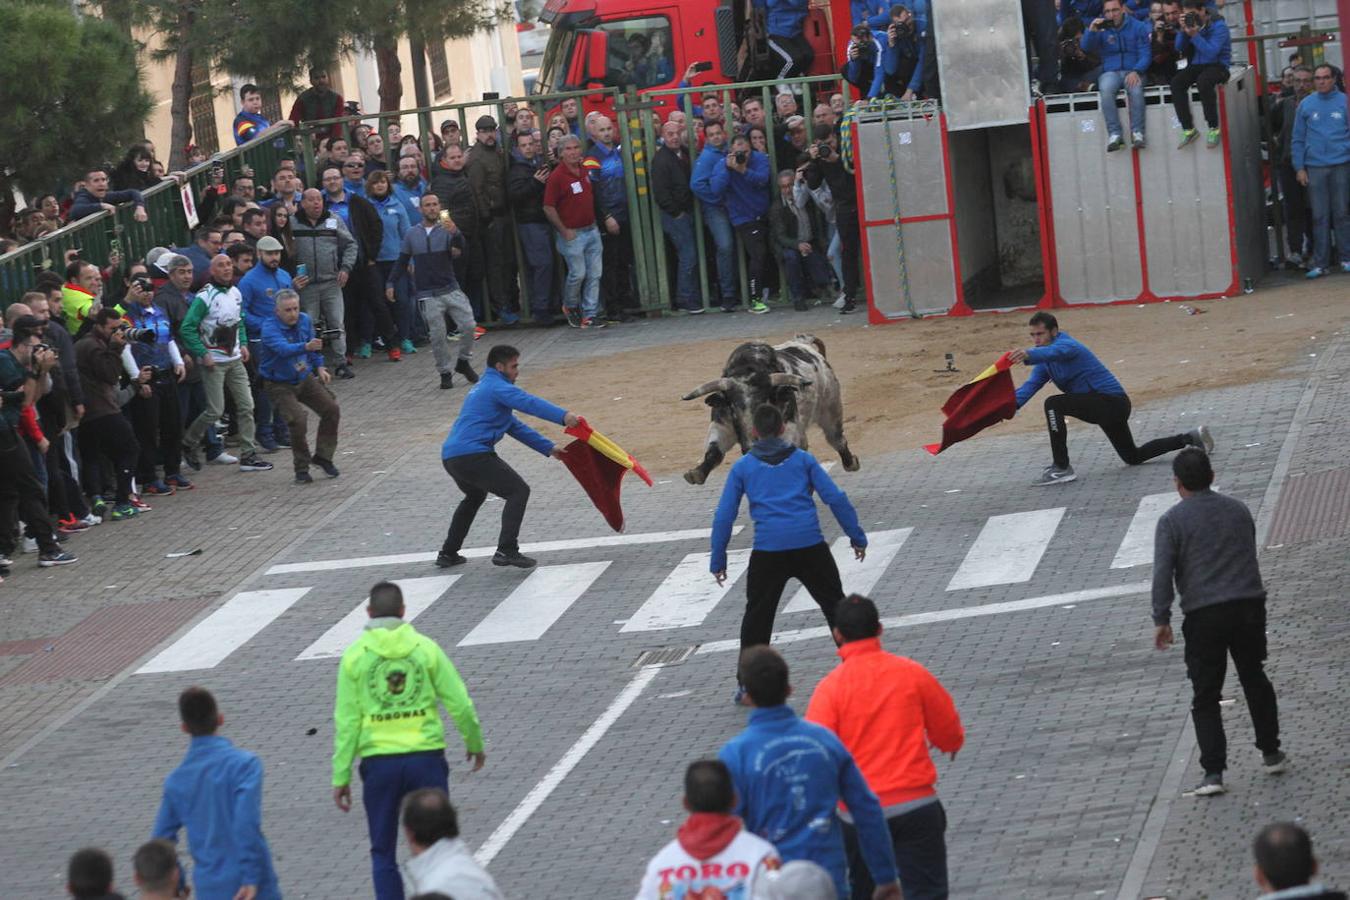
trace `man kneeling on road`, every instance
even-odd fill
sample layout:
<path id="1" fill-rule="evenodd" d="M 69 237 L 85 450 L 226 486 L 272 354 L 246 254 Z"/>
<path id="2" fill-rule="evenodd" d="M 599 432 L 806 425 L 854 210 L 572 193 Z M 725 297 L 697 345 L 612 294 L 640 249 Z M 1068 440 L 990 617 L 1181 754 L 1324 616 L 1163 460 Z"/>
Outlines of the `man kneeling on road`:
<path id="1" fill-rule="evenodd" d="M 264 320 L 261 330 L 263 355 L 259 370 L 267 397 L 284 417 L 290 435 L 296 482 L 302 485 L 312 483 L 309 467 L 311 463 L 319 467 L 332 479 L 341 474 L 334 463 L 340 417 L 340 409 L 336 398 L 326 386 L 332 379 L 322 356 L 322 339 L 316 336 L 310 317 L 301 311 L 299 294 L 295 290 L 283 289 L 277 293 L 274 315 Z M 320 416 L 314 456 L 310 455 L 307 438 L 307 407 Z"/>
<path id="2" fill-rule="evenodd" d="M 1019 409 L 1050 380 L 1062 393 L 1045 399 L 1045 410 L 1053 461 L 1032 484 L 1040 486 L 1069 482 L 1077 479 L 1069 460 L 1065 417 L 1072 417 L 1101 427 L 1122 460 L 1129 465 L 1137 465 L 1166 453 L 1189 446 L 1199 447 L 1208 453 L 1214 448 L 1208 428 L 1202 425 L 1186 433 L 1149 441 L 1141 447 L 1136 445 L 1128 423 L 1132 405 L 1122 385 L 1088 348 L 1060 330 L 1055 315 L 1040 310 L 1030 318 L 1030 334 L 1035 347 L 1010 351 L 1010 361 L 1034 366 L 1031 376 L 1015 391 Z"/>

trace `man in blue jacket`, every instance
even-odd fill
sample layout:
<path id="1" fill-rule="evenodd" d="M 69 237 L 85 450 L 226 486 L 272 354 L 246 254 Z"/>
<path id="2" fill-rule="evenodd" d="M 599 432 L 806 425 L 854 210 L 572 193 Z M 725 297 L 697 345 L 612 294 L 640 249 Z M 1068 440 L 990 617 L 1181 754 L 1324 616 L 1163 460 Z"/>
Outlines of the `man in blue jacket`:
<path id="1" fill-rule="evenodd" d="M 1030 318 L 1030 334 L 1035 347 L 1010 351 L 1010 361 L 1034 366 L 1031 376 L 1015 391 L 1019 409 L 1050 380 L 1063 393 L 1047 398 L 1044 405 L 1052 452 L 1053 462 L 1032 485 L 1040 486 L 1070 482 L 1077 479 L 1068 459 L 1066 416 L 1100 426 L 1126 465 L 1137 465 L 1163 454 L 1189 446 L 1199 447 L 1207 453 L 1213 450 L 1214 441 L 1207 427 L 1202 425 L 1188 432 L 1150 441 L 1141 447 L 1136 445 L 1128 423 L 1131 406 L 1128 396 L 1119 382 L 1088 348 L 1060 330 L 1055 315 L 1041 310 Z"/>
<path id="2" fill-rule="evenodd" d="M 736 789 L 738 814 L 748 830 L 775 845 L 784 863 L 800 859 L 817 863 L 830 873 L 840 900 L 850 898 L 847 860 L 838 805 L 842 799 L 857 830 L 861 852 L 875 887 L 874 900 L 889 900 L 902 897 L 890 832 L 879 801 L 869 787 L 848 750 L 832 732 L 822 726 L 800 719 L 786 701 L 791 692 L 787 664 L 774 649 L 758 645 L 742 653 L 739 673 L 752 709 L 746 729 L 727 743 L 717 755 L 730 771 Z"/>
<path id="3" fill-rule="evenodd" d="M 291 446 L 284 417 L 275 409 L 261 383 L 259 372 L 262 361 L 260 350 L 264 322 L 275 317 L 277 300 L 282 291 L 296 289 L 290 274 L 280 266 L 284 247 L 277 238 L 267 235 L 258 240 L 256 247 L 258 260 L 256 265 L 246 273 L 237 286 L 242 297 L 246 333 L 250 347 L 250 358 L 247 364 L 255 408 L 256 440 L 268 452 Z"/>
<path id="4" fill-rule="evenodd" d="M 229 740 L 215 733 L 224 720 L 211 693 L 197 686 L 184 690 L 178 700 L 182 730 L 192 738 L 184 761 L 166 778 L 161 804 L 151 837 L 176 842 L 179 830 L 186 827 L 193 864 L 193 896 L 202 900 L 280 900 L 281 895 L 268 844 L 261 828 L 263 768 L 257 755 L 234 747 Z"/>
<path id="5" fill-rule="evenodd" d="M 1129 108 L 1132 149 L 1139 150 L 1145 147 L 1145 113 L 1144 98 L 1145 76 L 1151 60 L 1151 28 L 1137 19 L 1126 15 L 1121 0 L 1105 0 L 1102 17 L 1093 21 L 1080 40 L 1083 51 L 1101 58 L 1101 74 L 1098 80 L 1100 104 L 1108 135 L 1107 152 L 1116 151 L 1123 146 L 1122 130 L 1116 100 L 1118 92 L 1124 87 Z"/>
<path id="6" fill-rule="evenodd" d="M 761 292 L 769 259 L 767 214 L 769 207 L 770 164 L 766 154 L 752 149 L 748 137 L 738 134 L 732 140 L 722 166 L 714 167 L 711 178 L 712 190 L 725 198 L 728 217 L 746 253 L 750 313 L 761 314 L 769 312 L 769 307 L 762 301 Z M 723 306 L 723 312 L 731 312 L 735 309 Z"/>
<path id="7" fill-rule="evenodd" d="M 1305 276 L 1310 279 L 1321 277 L 1330 266 L 1330 236 L 1334 227 L 1342 272 L 1350 273 L 1350 108 L 1346 94 L 1336 89 L 1335 70 L 1324 63 L 1314 70 L 1314 92 L 1299 102 L 1292 133 L 1292 162 L 1298 182 L 1307 188 L 1312 209 L 1314 254 L 1313 265 Z"/>
<path id="8" fill-rule="evenodd" d="M 467 396 L 442 448 L 442 465 L 464 495 L 452 518 L 445 542 L 435 562 L 438 567 L 447 568 L 467 562 L 459 552 L 475 517 L 489 492 L 505 501 L 497 548 L 492 560 L 493 565 L 532 569 L 537 561 L 520 553 L 518 536 L 531 489 L 518 473 L 495 453 L 495 445 L 507 434 L 545 456 L 560 458 L 564 450 L 519 420 L 513 413 L 518 410 L 569 427 L 578 424 L 579 416 L 514 386 L 519 374 L 519 350 L 509 345 L 496 345 L 489 351 L 486 370 Z"/>
<path id="9" fill-rule="evenodd" d="M 811 454 L 783 440 L 784 418 L 776 406 L 764 403 L 753 412 L 753 444 L 750 452 L 732 465 L 714 517 L 711 539 L 710 571 L 720 586 L 727 578 L 727 547 L 743 495 L 749 498 L 750 515 L 755 524 L 754 541 L 747 572 L 747 603 L 741 626 L 741 649 L 770 643 L 776 611 L 788 579 L 797 578 L 820 607 L 828 625 L 833 628 L 835 607 L 844 597 L 839 571 L 822 533 L 813 495 L 820 494 L 849 538 L 857 561 L 865 559 L 867 540 L 852 504 Z M 735 702 L 742 702 L 746 688 L 742 683 L 735 694 Z"/>
<path id="10" fill-rule="evenodd" d="M 704 132 L 705 142 L 694 163 L 690 186 L 691 190 L 701 203 L 703 218 L 716 246 L 716 264 L 720 293 L 720 305 L 724 311 L 731 312 L 739 305 L 739 292 L 736 283 L 737 274 L 734 235 L 722 192 L 713 187 L 713 176 L 724 164 L 727 151 L 727 131 L 723 121 L 706 122 Z"/>
<path id="11" fill-rule="evenodd" d="M 283 416 L 290 434 L 296 484 L 310 484 L 313 480 L 308 468 L 312 462 L 333 479 L 341 474 L 334 463 L 340 419 L 340 409 L 336 398 L 328 388 L 331 376 L 324 364 L 321 338 L 316 337 L 311 319 L 300 310 L 300 300 L 297 292 L 288 288 L 276 293 L 275 314 L 263 320 L 261 331 L 262 361 L 259 368 L 263 388 L 273 407 Z M 307 438 L 307 417 L 305 406 L 320 416 L 314 454 L 310 454 Z"/>
<path id="12" fill-rule="evenodd" d="M 1189 92 L 1193 85 L 1197 87 L 1207 125 L 1206 146 L 1212 149 L 1220 145 L 1220 136 L 1217 88 L 1228 81 L 1231 61 L 1231 41 L 1227 25 L 1221 14 L 1207 6 L 1205 0 L 1183 0 L 1183 12 L 1180 31 L 1176 40 L 1176 49 L 1183 54 L 1192 51 L 1189 64 L 1171 79 L 1172 102 L 1183 131 L 1179 147 L 1186 147 L 1198 137 L 1190 107 Z"/>

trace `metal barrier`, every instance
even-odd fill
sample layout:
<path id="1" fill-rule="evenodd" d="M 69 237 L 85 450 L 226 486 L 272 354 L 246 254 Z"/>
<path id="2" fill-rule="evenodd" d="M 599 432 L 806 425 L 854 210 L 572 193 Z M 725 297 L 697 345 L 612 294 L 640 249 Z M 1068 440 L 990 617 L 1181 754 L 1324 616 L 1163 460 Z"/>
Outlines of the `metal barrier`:
<path id="1" fill-rule="evenodd" d="M 39 272 L 50 269 L 64 274 L 66 252 L 78 249 L 83 259 L 105 267 L 116 249 L 119 260 L 117 268 L 121 270 L 156 246 L 184 246 L 192 240 L 181 201 L 179 184 L 176 178 L 168 178 L 143 192 L 148 219 L 145 223 L 134 221 L 134 206 L 126 203 L 112 212 L 104 210 L 66 226 L 0 257 L 0 309 L 11 304 L 34 285 Z M 209 184 L 212 167 L 224 165 L 227 184 L 246 167 L 251 168 L 257 181 L 268 182 L 284 157 L 292 153 L 294 128 L 288 120 L 272 126 L 249 143 L 215 155 L 211 159 L 182 173 L 198 198 Z"/>

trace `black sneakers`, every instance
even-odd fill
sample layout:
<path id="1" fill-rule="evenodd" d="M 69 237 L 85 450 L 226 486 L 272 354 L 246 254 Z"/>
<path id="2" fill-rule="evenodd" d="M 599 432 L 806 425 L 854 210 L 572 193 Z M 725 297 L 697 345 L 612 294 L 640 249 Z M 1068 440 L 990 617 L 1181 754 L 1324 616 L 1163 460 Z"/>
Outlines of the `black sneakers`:
<path id="1" fill-rule="evenodd" d="M 339 477 L 340 473 L 338 469 L 331 460 L 321 457 L 313 456 L 311 460 L 313 464 L 322 469 L 329 478 L 335 478 Z"/>
<path id="2" fill-rule="evenodd" d="M 255 455 L 251 454 L 242 458 L 239 462 L 239 468 L 240 472 L 269 471 L 274 468 L 272 463 L 260 459 Z"/>
<path id="3" fill-rule="evenodd" d="M 525 569 L 529 569 L 535 567 L 537 563 L 535 559 L 522 555 L 519 551 L 508 553 L 498 550 L 492 558 L 492 565 L 503 567 L 510 566 Z"/>
<path id="4" fill-rule="evenodd" d="M 295 483 L 300 485 L 313 484 L 313 476 L 307 471 L 299 471 L 295 473 Z"/>
<path id="5" fill-rule="evenodd" d="M 458 553 L 450 554 L 440 551 L 435 561 L 435 565 L 439 568 L 449 568 L 467 563 L 467 558 Z"/>
<path id="6" fill-rule="evenodd" d="M 449 389 L 453 388 L 453 377 L 452 373 L 447 372 L 440 374 L 440 389 Z"/>
<path id="7" fill-rule="evenodd" d="M 467 381 L 472 384 L 478 382 L 479 378 L 478 374 L 474 371 L 467 359 L 459 359 L 456 364 L 454 371 L 464 376 Z"/>

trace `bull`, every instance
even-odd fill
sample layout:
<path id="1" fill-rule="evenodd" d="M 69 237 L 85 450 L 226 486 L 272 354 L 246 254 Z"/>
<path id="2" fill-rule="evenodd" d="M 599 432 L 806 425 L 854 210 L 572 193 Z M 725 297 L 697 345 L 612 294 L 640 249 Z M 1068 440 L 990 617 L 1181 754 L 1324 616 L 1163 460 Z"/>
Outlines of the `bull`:
<path id="1" fill-rule="evenodd" d="M 850 450 L 843 429 L 842 397 L 839 382 L 826 357 L 824 342 L 811 335 L 801 334 L 775 347 L 763 342 L 742 343 L 730 355 L 721 378 L 708 382 L 683 396 L 683 401 L 703 397 L 712 410 L 711 423 L 704 460 L 683 475 L 690 484 L 703 484 L 711 471 L 720 464 L 735 441 L 745 454 L 750 451 L 753 414 L 756 407 L 769 402 L 781 410 L 785 424 L 784 439 L 802 449 L 808 449 L 807 428 L 813 424 L 819 426 L 829 444 L 837 451 L 846 471 L 858 471 L 861 462 Z"/>

